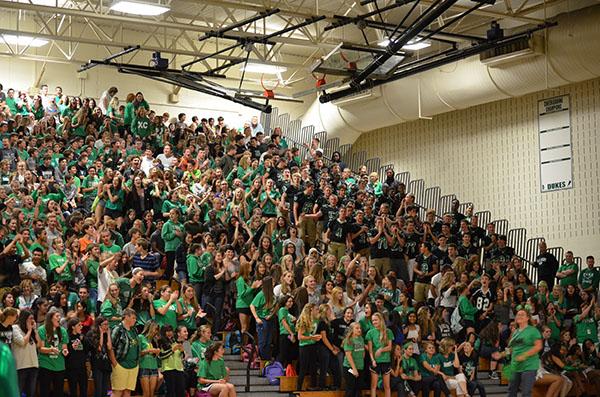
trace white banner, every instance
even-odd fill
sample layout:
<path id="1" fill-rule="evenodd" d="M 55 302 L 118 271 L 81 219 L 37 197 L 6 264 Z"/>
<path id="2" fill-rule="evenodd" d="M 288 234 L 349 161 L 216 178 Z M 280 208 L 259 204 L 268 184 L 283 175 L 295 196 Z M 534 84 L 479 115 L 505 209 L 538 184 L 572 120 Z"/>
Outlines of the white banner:
<path id="1" fill-rule="evenodd" d="M 547 192 L 573 188 L 572 163 L 572 153 L 570 107 L 570 95 L 556 97 L 538 101 L 538 118 L 540 161 L 540 174 L 541 192 Z"/>

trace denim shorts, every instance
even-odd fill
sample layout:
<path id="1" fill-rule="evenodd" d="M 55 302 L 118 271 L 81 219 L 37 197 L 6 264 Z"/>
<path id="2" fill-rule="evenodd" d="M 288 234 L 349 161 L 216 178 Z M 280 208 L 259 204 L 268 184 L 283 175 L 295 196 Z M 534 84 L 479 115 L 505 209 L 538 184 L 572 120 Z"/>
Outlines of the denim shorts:
<path id="1" fill-rule="evenodd" d="M 139 372 L 139 376 L 140 378 L 151 377 L 158 377 L 158 369 L 150 369 L 140 368 Z"/>

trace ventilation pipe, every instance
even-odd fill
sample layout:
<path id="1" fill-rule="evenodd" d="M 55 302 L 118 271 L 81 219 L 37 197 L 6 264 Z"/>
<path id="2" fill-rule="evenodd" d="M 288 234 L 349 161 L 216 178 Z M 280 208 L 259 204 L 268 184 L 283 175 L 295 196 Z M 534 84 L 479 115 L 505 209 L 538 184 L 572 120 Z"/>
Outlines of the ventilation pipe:
<path id="1" fill-rule="evenodd" d="M 330 103 L 322 104 L 316 99 L 303 118 L 303 126 L 314 125 L 317 131 L 324 130 L 328 132 L 328 138 L 340 137 L 340 144 L 352 143 L 364 132 L 442 113 L 504 99 L 521 96 L 546 89 L 600 77 L 600 47 L 597 41 L 600 36 L 600 6 L 594 6 L 555 17 L 559 25 L 548 30 L 546 36 L 546 56 L 540 55 L 499 67 L 489 67 L 481 63 L 478 56 L 473 57 L 378 87 L 379 92 L 371 97 L 336 105 Z"/>

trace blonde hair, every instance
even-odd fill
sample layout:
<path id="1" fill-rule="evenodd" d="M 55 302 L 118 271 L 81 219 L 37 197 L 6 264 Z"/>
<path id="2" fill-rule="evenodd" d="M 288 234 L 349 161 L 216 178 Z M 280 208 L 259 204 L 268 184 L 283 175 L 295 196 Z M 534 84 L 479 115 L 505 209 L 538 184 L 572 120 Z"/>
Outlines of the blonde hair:
<path id="1" fill-rule="evenodd" d="M 314 319 L 312 315 L 312 312 L 316 305 L 312 303 L 307 303 L 304 307 L 298 319 L 296 326 L 297 330 L 302 333 L 303 332 L 312 331 L 314 324 Z"/>
<path id="2" fill-rule="evenodd" d="M 455 270 L 456 274 L 461 274 L 467 271 L 467 261 L 465 258 L 461 257 L 457 257 L 454 261 L 451 267 Z"/>
<path id="3" fill-rule="evenodd" d="M 359 327 L 357 328 L 362 331 L 360 327 L 360 323 L 355 321 L 354 321 L 347 327 L 342 344 L 342 346 L 348 344 L 353 336 L 355 327 Z"/>
<path id="4" fill-rule="evenodd" d="M 373 314 L 371 318 L 371 322 L 374 317 L 378 318 L 379 322 L 379 326 L 375 328 L 379 331 L 380 340 L 384 346 L 388 343 L 387 327 L 386 327 L 384 318 L 382 314 L 378 312 L 377 312 Z"/>
<path id="5" fill-rule="evenodd" d="M 449 354 L 453 351 L 451 350 L 456 344 L 456 343 L 453 338 L 446 337 L 441 340 L 439 346 L 439 353 L 443 355 Z"/>
<path id="6" fill-rule="evenodd" d="M 331 293 L 332 298 L 336 296 L 336 295 L 340 297 L 341 302 L 338 300 L 337 302 L 335 299 L 331 299 L 331 303 L 332 307 L 343 308 L 345 307 L 343 299 L 343 289 L 340 287 L 334 287 Z"/>
<path id="7" fill-rule="evenodd" d="M 283 295 L 292 293 L 292 291 L 296 289 L 295 282 L 294 277 L 293 279 L 293 274 L 291 271 L 285 270 L 282 274 L 280 278 L 281 292 Z M 284 281 L 284 277 L 288 274 L 292 276 L 292 282 L 290 286 L 287 285 Z"/>

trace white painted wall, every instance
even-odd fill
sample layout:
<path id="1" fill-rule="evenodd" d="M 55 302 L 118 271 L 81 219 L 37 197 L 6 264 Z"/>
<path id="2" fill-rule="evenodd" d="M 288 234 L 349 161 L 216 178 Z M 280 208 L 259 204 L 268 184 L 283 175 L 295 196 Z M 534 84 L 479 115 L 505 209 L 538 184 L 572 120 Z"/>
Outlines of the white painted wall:
<path id="1" fill-rule="evenodd" d="M 529 237 L 544 236 L 551 246 L 561 246 L 579 256 L 593 255 L 600 260 L 600 78 L 553 90 L 545 91 L 518 98 L 503 100 L 435 116 L 432 120 L 421 120 L 404 123 L 362 134 L 353 146 L 354 150 L 367 150 L 368 158 L 381 157 L 381 164 L 394 163 L 396 171 L 409 171 L 412 179 L 424 179 L 427 187 L 440 186 L 443 194 L 456 194 L 460 200 L 474 202 L 476 210 L 491 210 L 493 219 L 508 219 L 511 228 L 526 227 Z M 539 148 L 537 122 L 537 100 L 564 94 L 571 95 L 574 189 L 541 194 L 539 179 Z"/>

